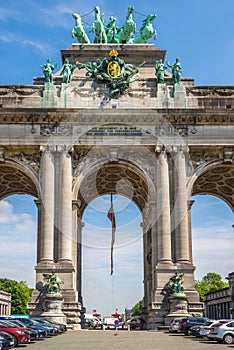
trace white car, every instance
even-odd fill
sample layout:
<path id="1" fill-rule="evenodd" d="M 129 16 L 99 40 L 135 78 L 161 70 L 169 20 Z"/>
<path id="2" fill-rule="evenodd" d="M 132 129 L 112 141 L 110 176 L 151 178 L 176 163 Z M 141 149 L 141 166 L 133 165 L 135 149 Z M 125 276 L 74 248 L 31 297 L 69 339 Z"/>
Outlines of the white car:
<path id="1" fill-rule="evenodd" d="M 200 328 L 199 333 L 201 337 L 207 337 L 210 332 L 211 328 L 213 325 L 218 323 L 218 321 L 216 320 L 209 320 L 211 321 L 207 321 L 204 325 L 200 326 Z"/>
<path id="2" fill-rule="evenodd" d="M 225 324 L 216 323 L 212 326 L 209 334 L 208 335 L 208 339 L 212 340 L 216 340 L 217 342 L 222 343 L 230 344 L 234 343 L 234 321 L 230 321 L 232 322 L 224 323 Z"/>

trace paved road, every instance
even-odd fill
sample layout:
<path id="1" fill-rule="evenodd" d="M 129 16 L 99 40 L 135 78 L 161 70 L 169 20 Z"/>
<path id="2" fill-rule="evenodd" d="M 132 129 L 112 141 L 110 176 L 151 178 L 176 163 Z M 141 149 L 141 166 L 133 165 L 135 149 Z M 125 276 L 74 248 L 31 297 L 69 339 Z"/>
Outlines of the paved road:
<path id="1" fill-rule="evenodd" d="M 172 334 L 161 331 L 149 332 L 151 331 L 119 331 L 117 336 L 115 336 L 115 331 L 110 330 L 106 331 L 94 330 L 87 330 L 75 331 L 69 330 L 67 333 L 43 340 L 37 341 L 26 346 L 21 345 L 18 349 L 24 347 L 25 350 L 76 350 L 80 349 L 85 350 L 85 349 L 92 350 L 223 350 L 227 350 L 234 349 L 234 344 L 230 346 L 192 337 L 187 337 L 180 334 Z"/>

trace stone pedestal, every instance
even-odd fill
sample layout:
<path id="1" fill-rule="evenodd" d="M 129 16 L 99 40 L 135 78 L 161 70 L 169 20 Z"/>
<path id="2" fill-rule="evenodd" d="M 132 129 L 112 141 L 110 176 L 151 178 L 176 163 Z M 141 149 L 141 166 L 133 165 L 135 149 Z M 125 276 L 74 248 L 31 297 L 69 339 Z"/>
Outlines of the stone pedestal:
<path id="1" fill-rule="evenodd" d="M 66 323 L 66 317 L 64 313 L 62 312 L 63 302 L 63 298 L 61 295 L 51 294 L 46 294 L 44 298 L 44 309 L 45 311 L 39 316 L 42 317 L 47 317 L 56 322 L 61 323 Z"/>
<path id="2" fill-rule="evenodd" d="M 165 325 L 169 325 L 172 319 L 176 318 L 191 317 L 191 316 L 188 312 L 188 302 L 186 296 L 181 294 L 182 295 L 178 295 L 172 296 L 168 298 L 169 306 L 169 313 L 166 315 L 165 320 Z"/>
<path id="3" fill-rule="evenodd" d="M 53 83 L 45 83 L 44 86 L 43 95 L 41 101 L 41 107 L 44 108 L 55 108 L 56 106 L 57 97 L 57 93 L 56 88 Z"/>
<path id="4" fill-rule="evenodd" d="M 186 90 L 182 83 L 176 83 L 174 86 L 174 108 L 186 108 Z"/>

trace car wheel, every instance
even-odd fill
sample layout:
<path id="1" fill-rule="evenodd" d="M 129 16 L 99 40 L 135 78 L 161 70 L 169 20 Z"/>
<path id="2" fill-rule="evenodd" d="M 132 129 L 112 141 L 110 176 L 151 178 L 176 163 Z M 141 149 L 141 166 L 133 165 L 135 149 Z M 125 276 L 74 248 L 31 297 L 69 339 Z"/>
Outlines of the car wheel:
<path id="1" fill-rule="evenodd" d="M 226 344 L 232 344 L 234 339 L 232 335 L 230 334 L 226 334 L 223 339 L 223 342 Z"/>
<path id="2" fill-rule="evenodd" d="M 17 347 L 18 345 L 18 340 L 12 333 L 11 335 L 14 341 L 14 347 Z"/>

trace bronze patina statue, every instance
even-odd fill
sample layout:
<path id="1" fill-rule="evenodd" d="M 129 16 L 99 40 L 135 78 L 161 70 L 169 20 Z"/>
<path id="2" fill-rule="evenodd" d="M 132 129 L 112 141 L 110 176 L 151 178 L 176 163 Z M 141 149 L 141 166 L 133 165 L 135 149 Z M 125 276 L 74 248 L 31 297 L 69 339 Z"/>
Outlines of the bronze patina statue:
<path id="1" fill-rule="evenodd" d="M 140 34 L 138 38 L 137 38 L 135 42 L 138 43 L 147 43 L 149 39 L 153 37 L 155 41 L 156 39 L 156 30 L 154 30 L 152 23 L 152 22 L 156 17 L 156 15 L 154 14 L 152 15 L 148 15 L 147 18 L 142 21 L 142 25 L 140 29 Z"/>
<path id="2" fill-rule="evenodd" d="M 134 10 L 134 7 L 132 6 L 131 5 L 128 9 L 126 20 L 122 28 L 121 27 L 118 33 L 119 37 L 119 43 L 127 43 L 125 44 L 133 43 L 134 39 L 134 33 L 136 33 L 136 25 L 134 21 L 133 22 L 133 18 L 132 14 Z"/>
<path id="3" fill-rule="evenodd" d="M 162 59 L 158 60 L 156 60 L 155 67 L 155 73 L 157 80 L 158 83 L 164 83 L 164 73 L 167 68 L 162 61 Z"/>
<path id="4" fill-rule="evenodd" d="M 111 50 L 109 54 L 111 56 L 102 60 L 98 59 L 94 62 L 83 63 L 77 62 L 79 69 L 85 68 L 90 74 L 90 76 L 94 78 L 97 83 L 105 83 L 109 86 L 110 90 L 110 98 L 117 98 L 121 95 L 123 95 L 125 91 L 129 88 L 130 84 L 135 80 L 134 77 L 138 72 L 138 68 L 131 64 L 126 64 L 122 59 L 118 58 L 118 52 L 115 50 Z"/>
<path id="5" fill-rule="evenodd" d="M 63 83 L 70 83 L 72 78 L 73 73 L 75 69 L 76 67 L 77 69 L 76 65 L 74 65 L 70 64 L 69 59 L 66 59 L 64 64 L 62 68 L 62 72 L 61 73 L 63 77 Z"/>
<path id="6" fill-rule="evenodd" d="M 47 294 L 54 294 L 61 295 L 60 285 L 64 283 L 60 278 L 60 277 L 53 272 L 47 274 L 43 274 L 43 278 L 47 281 Z"/>
<path id="7" fill-rule="evenodd" d="M 83 23 L 81 17 L 78 13 L 73 13 L 72 15 L 75 20 L 76 20 L 76 24 L 74 28 L 72 30 L 72 38 L 77 37 L 78 42 L 81 43 L 90 43 L 90 41 L 85 31 Z"/>
<path id="8" fill-rule="evenodd" d="M 182 284 L 183 282 L 184 273 L 180 272 L 176 272 L 169 280 L 169 284 L 171 291 L 171 295 L 174 296 L 180 295 L 184 295 L 184 289 Z"/>
<path id="9" fill-rule="evenodd" d="M 95 21 L 94 21 L 92 26 L 92 30 L 95 34 L 94 44 L 95 43 L 107 43 L 107 36 L 105 31 L 104 20 L 104 15 L 101 16 L 100 9 L 98 6 L 94 6 L 95 16 Z"/>
<path id="10" fill-rule="evenodd" d="M 172 68 L 172 79 L 174 84 L 179 84 L 181 81 L 181 74 L 182 70 L 181 68 L 181 64 L 178 57 L 177 59 L 176 57 L 176 61 L 173 65 L 169 64 L 168 60 L 167 63 L 166 61 L 168 67 Z"/>
<path id="11" fill-rule="evenodd" d="M 51 60 L 52 59 L 48 58 L 46 63 L 45 64 L 40 66 L 42 68 L 45 78 L 45 83 L 53 83 L 53 72 L 56 67 L 57 67 L 57 63 L 53 65 L 52 63 L 51 65 Z"/>

